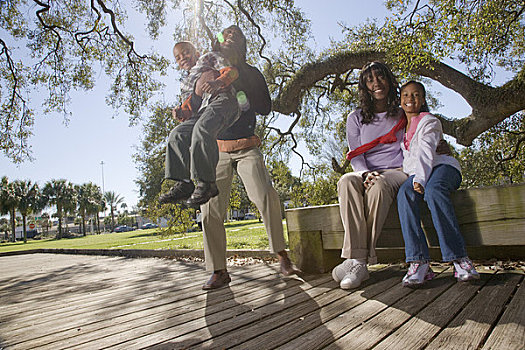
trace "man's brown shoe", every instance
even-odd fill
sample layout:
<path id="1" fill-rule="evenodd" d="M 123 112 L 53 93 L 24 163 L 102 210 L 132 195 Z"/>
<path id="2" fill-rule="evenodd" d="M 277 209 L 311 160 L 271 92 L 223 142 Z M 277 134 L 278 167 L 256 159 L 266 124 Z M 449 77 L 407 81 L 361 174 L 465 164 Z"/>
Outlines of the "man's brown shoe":
<path id="1" fill-rule="evenodd" d="M 202 289 L 204 290 L 208 290 L 217 289 L 223 287 L 227 285 L 231 282 L 231 278 L 226 270 L 219 270 L 214 272 L 208 281 L 203 285 Z"/>
<path id="2" fill-rule="evenodd" d="M 279 256 L 280 268 L 281 272 L 284 276 L 288 276 L 296 274 L 299 272 L 293 265 L 288 256 Z"/>

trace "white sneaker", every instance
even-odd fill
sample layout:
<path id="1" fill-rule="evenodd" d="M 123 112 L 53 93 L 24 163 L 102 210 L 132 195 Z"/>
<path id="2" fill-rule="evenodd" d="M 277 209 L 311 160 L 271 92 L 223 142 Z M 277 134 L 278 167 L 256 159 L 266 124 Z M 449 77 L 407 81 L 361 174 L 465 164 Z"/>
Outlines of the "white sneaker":
<path id="1" fill-rule="evenodd" d="M 402 284 L 404 287 L 411 286 L 417 286 L 422 285 L 425 281 L 433 279 L 435 275 L 430 267 L 428 262 L 420 261 L 409 262 L 410 264 L 408 271 L 402 280 Z"/>
<path id="2" fill-rule="evenodd" d="M 457 260 L 453 261 L 455 269 L 455 276 L 457 280 L 462 282 L 481 278 L 478 273 L 475 269 L 473 264 L 471 260 L 467 257 L 468 258 L 464 258 Z"/>
<path id="3" fill-rule="evenodd" d="M 340 264 L 333 268 L 332 273 L 333 280 L 339 283 L 351 269 L 351 267 L 355 264 L 355 260 L 353 259 L 346 259 Z"/>
<path id="4" fill-rule="evenodd" d="M 340 284 L 340 288 L 345 289 L 351 289 L 359 287 L 361 283 L 369 278 L 369 273 L 367 269 L 367 264 L 358 263 L 353 265 L 352 265 L 350 269 L 341 281 Z"/>

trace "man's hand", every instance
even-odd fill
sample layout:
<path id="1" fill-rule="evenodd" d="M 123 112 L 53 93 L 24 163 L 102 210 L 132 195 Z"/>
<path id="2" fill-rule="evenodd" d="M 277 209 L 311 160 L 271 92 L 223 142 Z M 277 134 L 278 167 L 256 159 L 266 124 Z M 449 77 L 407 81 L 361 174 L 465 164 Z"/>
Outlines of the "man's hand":
<path id="1" fill-rule="evenodd" d="M 444 139 L 441 139 L 436 148 L 436 153 L 440 155 L 447 155 L 452 156 L 452 154 L 450 146 Z"/>
<path id="2" fill-rule="evenodd" d="M 202 97 L 203 94 L 207 92 L 212 93 L 211 90 L 215 89 L 214 88 L 214 83 L 216 83 L 216 78 L 220 75 L 218 71 L 214 70 L 207 70 L 201 74 L 201 76 L 197 81 L 195 85 L 195 92 L 198 96 Z"/>
<path id="3" fill-rule="evenodd" d="M 369 172 L 365 175 L 363 184 L 364 184 L 365 189 L 367 189 L 374 185 L 376 181 L 380 174 L 376 171 L 372 171 L 370 172 Z"/>
<path id="4" fill-rule="evenodd" d="M 202 89 L 205 93 L 209 93 L 213 95 L 217 93 L 226 86 L 225 85 L 221 80 L 214 80 L 206 82 L 202 85 Z"/>
<path id="5" fill-rule="evenodd" d="M 415 191 L 421 194 L 424 194 L 425 190 L 423 186 L 419 183 L 418 182 L 414 182 L 413 185 L 414 191 Z"/>

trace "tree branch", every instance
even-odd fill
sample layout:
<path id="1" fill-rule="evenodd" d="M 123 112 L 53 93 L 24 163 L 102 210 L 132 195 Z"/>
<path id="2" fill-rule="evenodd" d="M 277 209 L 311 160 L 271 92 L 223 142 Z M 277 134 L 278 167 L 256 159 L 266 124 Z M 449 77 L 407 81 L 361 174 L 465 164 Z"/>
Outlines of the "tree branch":
<path id="1" fill-rule="evenodd" d="M 430 78 L 453 90 L 461 95 L 472 108 L 471 115 L 453 120 L 439 115 L 443 125 L 444 132 L 456 138 L 457 142 L 466 146 L 471 145 L 473 140 L 482 133 L 511 115 L 525 109 L 525 67 L 511 80 L 499 87 L 493 87 L 481 83 L 439 61 L 434 61 L 427 67 L 419 67 L 413 70 L 412 73 Z M 359 69 L 367 63 L 375 60 L 384 61 L 388 58 L 383 51 L 364 50 L 359 52 L 341 52 L 305 65 L 297 71 L 295 75 L 284 84 L 278 96 L 273 102 L 273 110 L 285 114 L 289 114 L 298 110 L 306 91 L 314 87 L 316 82 L 321 80 L 332 74 L 342 74 L 350 70 Z"/>

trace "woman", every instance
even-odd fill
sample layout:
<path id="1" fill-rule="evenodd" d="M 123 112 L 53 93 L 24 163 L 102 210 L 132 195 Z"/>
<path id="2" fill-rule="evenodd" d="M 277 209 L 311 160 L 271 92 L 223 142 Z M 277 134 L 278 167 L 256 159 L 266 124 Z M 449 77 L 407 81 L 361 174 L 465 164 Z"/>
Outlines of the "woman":
<path id="1" fill-rule="evenodd" d="M 332 274 L 335 281 L 340 283 L 340 287 L 344 289 L 356 288 L 369 277 L 366 263 L 373 264 L 377 262 L 375 247 L 390 207 L 402 183 L 406 180 L 407 176 L 402 170 L 403 156 L 400 146 L 406 121 L 402 111 L 399 107 L 399 89 L 397 81 L 388 67 L 381 62 L 373 62 L 364 66 L 360 74 L 358 88 L 361 107 L 348 116 L 346 131 L 350 151 L 347 156 L 354 171 L 343 175 L 338 183 L 338 195 L 341 216 L 345 232 L 341 256 L 347 260 L 333 269 Z"/>

